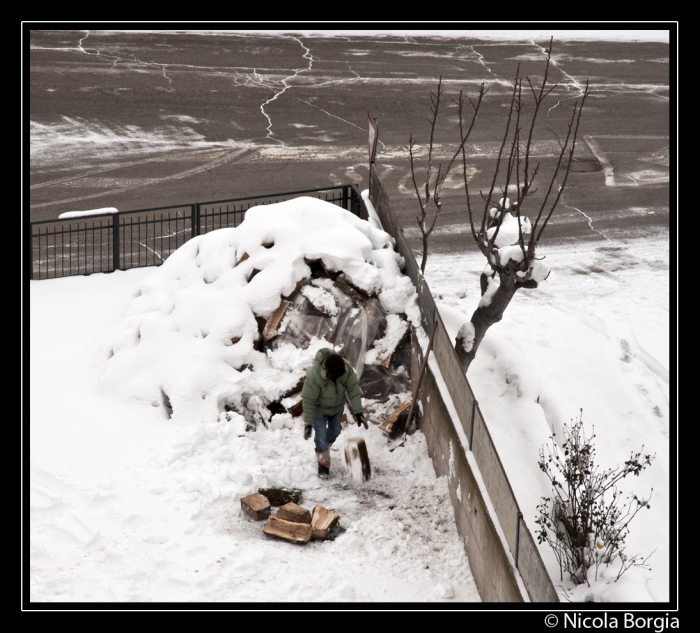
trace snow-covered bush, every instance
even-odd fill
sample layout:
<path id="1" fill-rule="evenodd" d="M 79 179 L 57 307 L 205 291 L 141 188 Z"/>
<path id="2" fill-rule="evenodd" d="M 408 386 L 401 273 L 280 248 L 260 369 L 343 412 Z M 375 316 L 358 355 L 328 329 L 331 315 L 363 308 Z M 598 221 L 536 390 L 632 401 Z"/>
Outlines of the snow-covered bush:
<path id="1" fill-rule="evenodd" d="M 649 508 L 650 493 L 646 500 L 633 494 L 623 501 L 623 494 L 617 487 L 618 483 L 632 473 L 637 476 L 654 460 L 655 455 L 635 453 L 623 465 L 603 470 L 595 463 L 594 433 L 586 437 L 581 414 L 578 420 L 572 420 L 572 425 L 564 425 L 564 441 L 560 449 L 552 436 L 551 445 L 540 449 L 538 465 L 551 481 L 553 497 L 543 497 L 538 509 L 538 543 L 547 541 L 552 548 L 559 563 L 562 581 L 565 571 L 576 585 L 597 580 L 601 565 L 609 566 L 617 561 L 619 568 L 615 580 L 633 566 L 645 566 L 648 558 L 638 554 L 630 556 L 625 553 L 625 541 L 629 531 L 629 524 L 642 508 Z"/>

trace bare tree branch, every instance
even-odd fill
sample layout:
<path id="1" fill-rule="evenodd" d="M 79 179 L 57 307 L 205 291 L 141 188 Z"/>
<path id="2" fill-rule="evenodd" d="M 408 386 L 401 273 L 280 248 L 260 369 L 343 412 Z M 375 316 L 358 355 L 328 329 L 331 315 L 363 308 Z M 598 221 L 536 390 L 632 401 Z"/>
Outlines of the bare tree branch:
<path id="1" fill-rule="evenodd" d="M 460 91 L 458 106 L 460 135 L 461 141 L 458 151 L 462 154 L 462 168 L 468 212 L 469 213 L 470 225 L 473 237 L 478 242 L 474 224 L 470 200 L 467 171 L 466 154 L 465 145 L 475 123 L 482 100 L 487 91 L 482 81 L 480 87 L 476 104 L 469 97 L 469 101 L 474 111 L 470 125 L 465 134 L 463 124 L 463 93 Z"/>
<path id="2" fill-rule="evenodd" d="M 509 131 L 515 102 L 515 97 L 517 92 L 519 75 L 519 64 L 516 73 L 514 84 L 506 127 L 499 151 L 492 181 L 482 217 L 482 223 L 480 232 L 480 236 L 483 236 L 485 228 L 486 220 L 489 211 L 488 207 L 492 199 L 493 192 L 498 176 L 502 154 L 507 141 Z"/>
<path id="3" fill-rule="evenodd" d="M 442 209 L 441 193 L 447 178 L 451 171 L 456 160 L 463 151 L 464 146 L 474 125 L 484 94 L 487 92 L 482 82 L 476 103 L 469 101 L 475 109 L 469 129 L 465 134 L 460 120 L 460 142 L 444 170 L 442 163 L 438 164 L 434 182 L 432 177 L 434 168 L 433 161 L 435 131 L 438 119 L 441 100 L 443 93 L 440 76 L 437 91 L 430 93 L 432 117 L 429 121 L 431 128 L 428 150 L 424 198 L 421 194 L 417 183 L 414 150 L 415 142 L 411 136 L 408 147 L 411 166 L 411 173 L 415 192 L 420 205 L 420 215 L 416 218 L 422 236 L 423 250 L 421 265 L 421 271 L 424 272 L 427 261 L 428 251 L 428 239 L 435 228 Z M 426 228 L 426 218 L 427 208 L 431 200 L 435 210 L 430 225 Z M 430 189 L 432 181 L 432 196 Z M 460 92 L 460 102 L 462 97 Z"/>
<path id="4" fill-rule="evenodd" d="M 567 165 L 562 183 L 558 189 L 558 193 L 554 202 L 539 232 L 535 241 L 538 242 L 561 197 L 570 173 L 571 164 L 573 157 L 577 138 L 581 115 L 585 101 L 589 94 L 589 84 L 587 79 L 587 81 L 578 111 L 571 145 Z M 573 109 L 572 122 L 576 112 L 576 103 Z M 561 155 L 559 164 L 558 162 L 557 171 L 561 161 Z M 569 126 L 569 133 L 571 128 L 571 123 Z M 567 143 L 569 136 L 567 133 Z M 555 169 L 555 176 L 557 172 Z"/>

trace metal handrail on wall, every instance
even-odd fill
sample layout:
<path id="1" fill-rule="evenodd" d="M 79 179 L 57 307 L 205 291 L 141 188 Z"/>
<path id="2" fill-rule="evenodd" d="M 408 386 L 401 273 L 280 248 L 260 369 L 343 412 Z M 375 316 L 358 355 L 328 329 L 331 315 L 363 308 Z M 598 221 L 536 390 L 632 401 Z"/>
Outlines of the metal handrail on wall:
<path id="1" fill-rule="evenodd" d="M 330 187 L 300 190 L 261 195 L 147 208 L 118 212 L 109 215 L 95 214 L 72 218 L 31 222 L 30 279 L 45 279 L 76 275 L 87 275 L 100 272 L 105 273 L 139 267 L 160 265 L 178 248 L 191 238 L 218 229 L 238 226 L 244 219 L 246 211 L 253 206 L 272 204 L 305 195 L 311 195 L 337 205 L 360 217 L 362 208 L 360 191 L 356 183 Z"/>

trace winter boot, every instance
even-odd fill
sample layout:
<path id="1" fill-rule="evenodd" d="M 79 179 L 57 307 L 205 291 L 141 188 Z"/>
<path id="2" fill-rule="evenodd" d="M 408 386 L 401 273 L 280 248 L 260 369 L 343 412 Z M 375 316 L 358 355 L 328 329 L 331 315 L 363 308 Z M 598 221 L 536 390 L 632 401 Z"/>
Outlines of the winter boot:
<path id="1" fill-rule="evenodd" d="M 327 479 L 329 475 L 330 460 L 330 449 L 324 450 L 326 451 L 316 453 L 317 457 L 318 467 L 318 476 L 324 479 Z"/>

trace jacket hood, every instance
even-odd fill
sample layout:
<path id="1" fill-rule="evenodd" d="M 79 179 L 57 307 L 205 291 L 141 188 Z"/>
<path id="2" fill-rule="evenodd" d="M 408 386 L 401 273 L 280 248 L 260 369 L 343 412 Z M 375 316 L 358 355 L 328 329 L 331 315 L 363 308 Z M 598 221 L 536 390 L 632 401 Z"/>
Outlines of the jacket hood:
<path id="1" fill-rule="evenodd" d="M 334 349 L 328 348 L 322 348 L 317 352 L 315 356 L 314 361 L 319 363 L 322 365 L 326 358 L 330 355 L 336 353 Z"/>
<path id="2" fill-rule="evenodd" d="M 328 378 L 325 368 L 323 366 L 326 358 L 331 355 L 336 353 L 334 349 L 330 348 L 321 348 L 316 354 L 314 358 L 314 363 L 318 364 L 318 369 L 321 375 L 324 379 Z"/>
<path id="3" fill-rule="evenodd" d="M 314 358 L 314 364 L 317 364 L 319 372 L 322 378 L 327 379 L 329 378 L 323 365 L 327 357 L 338 352 L 332 348 L 321 348 L 316 354 Z M 344 364 L 345 362 L 346 371 L 341 378 L 346 379 L 346 377 L 350 371 L 354 372 L 354 369 L 347 359 L 343 358 Z"/>

